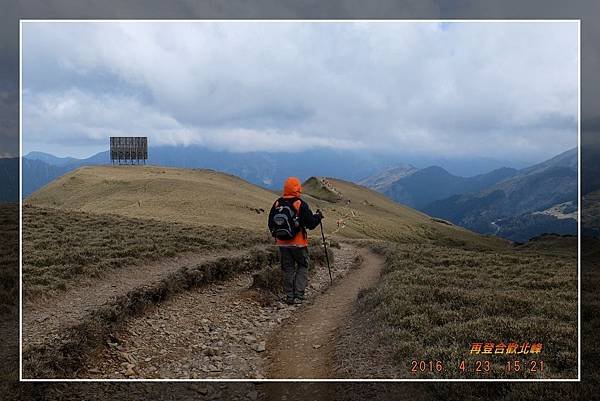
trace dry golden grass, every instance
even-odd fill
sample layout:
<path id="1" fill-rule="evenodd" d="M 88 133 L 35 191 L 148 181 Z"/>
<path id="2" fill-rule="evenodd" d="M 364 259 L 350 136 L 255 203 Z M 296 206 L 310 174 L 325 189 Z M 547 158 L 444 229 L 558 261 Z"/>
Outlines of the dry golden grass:
<path id="1" fill-rule="evenodd" d="M 209 170 L 195 170 L 146 166 L 88 166 L 69 173 L 44 187 L 27 198 L 26 204 L 101 214 L 108 213 L 143 219 L 152 219 L 189 225 L 217 225 L 227 227 L 239 227 L 256 230 L 265 230 L 268 212 L 278 194 L 251 184 L 234 176 Z M 313 209 L 320 208 L 325 212 L 324 228 L 326 233 L 333 233 L 350 238 L 378 238 L 401 242 L 420 240 L 445 240 L 457 246 L 481 247 L 485 249 L 508 246 L 508 242 L 497 238 L 486 238 L 459 227 L 445 224 L 413 209 L 396 203 L 376 192 L 343 180 L 327 179 L 342 196 L 328 198 L 319 187 L 311 184 L 312 179 L 307 182 L 303 197 Z M 337 220 L 343 220 L 345 227 L 337 231 Z M 327 198 L 336 202 L 321 199 Z"/>
<path id="2" fill-rule="evenodd" d="M 324 211 L 326 218 L 324 222 L 326 232 L 332 232 L 336 230 L 338 220 L 343 221 L 345 227 L 339 230 L 336 234 L 350 238 L 373 238 L 405 243 L 417 241 L 436 242 L 443 242 L 447 245 L 480 249 L 507 249 L 509 242 L 499 238 L 482 236 L 460 227 L 448 224 L 432 218 L 425 214 L 393 201 L 381 194 L 350 182 L 332 178 L 326 179 L 342 197 L 335 202 L 328 202 L 317 198 L 324 197 L 322 188 L 316 187 L 315 193 L 311 192 L 316 186 L 312 185 L 305 189 L 305 193 L 316 197 L 311 204 L 320 208 Z"/>
<path id="3" fill-rule="evenodd" d="M 438 400 L 442 399 L 450 401 L 491 400 L 539 400 L 552 401 L 575 400 L 592 400 L 597 399 L 597 390 L 600 385 L 600 356 L 596 339 L 600 328 L 600 305 L 597 289 L 600 284 L 600 241 L 595 239 L 583 237 L 582 242 L 582 297 L 581 301 L 582 323 L 581 333 L 582 337 L 582 363 L 581 382 L 567 383 L 496 383 L 492 386 L 488 383 L 441 383 L 435 386 L 419 387 L 424 400 Z M 384 389 L 380 387 L 378 394 L 382 393 Z"/>
<path id="4" fill-rule="evenodd" d="M 78 277 L 100 277 L 119 268 L 191 252 L 237 249 L 270 242 L 270 238 L 264 233 L 238 228 L 225 228 L 218 226 L 191 226 L 178 223 L 168 223 L 156 220 L 131 218 L 107 214 L 103 215 L 57 209 L 27 206 L 23 207 L 23 279 L 24 295 L 26 299 L 42 294 L 51 294 L 65 289 Z"/>
<path id="5" fill-rule="evenodd" d="M 432 244 L 394 244 L 383 250 L 387 259 L 387 267 L 379 286 L 363 293 L 359 305 L 358 320 L 371 319 L 371 334 L 378 337 L 375 341 L 389 357 L 387 364 L 380 360 L 377 372 L 366 372 L 370 376 L 423 378 L 577 378 L 577 243 L 564 238 L 568 245 L 557 249 L 559 238 L 548 238 L 547 246 L 553 252 L 542 252 L 543 244 L 538 243 L 534 250 L 525 248 L 498 252 L 480 252 Z M 543 343 L 543 351 L 538 355 L 469 355 L 472 342 L 521 343 L 526 341 Z M 528 367 L 532 361 L 544 361 L 544 372 L 532 372 L 523 368 L 519 373 L 506 371 L 507 362 L 516 360 Z M 427 365 L 423 371 L 412 372 L 412 361 L 434 361 L 434 372 Z M 476 371 L 478 361 L 491 361 L 490 371 Z M 437 360 L 442 362 L 443 370 L 435 370 Z M 460 361 L 466 361 L 465 371 L 459 369 Z"/>
<path id="6" fill-rule="evenodd" d="M 273 193 L 233 176 L 208 170 L 197 170 L 143 166 L 90 166 L 78 169 L 52 182 L 30 196 L 25 202 L 27 204 L 101 214 L 108 213 L 137 218 L 176 222 L 189 225 L 217 225 L 229 227 L 243 227 L 249 229 L 266 229 L 266 214 L 277 196 Z"/>

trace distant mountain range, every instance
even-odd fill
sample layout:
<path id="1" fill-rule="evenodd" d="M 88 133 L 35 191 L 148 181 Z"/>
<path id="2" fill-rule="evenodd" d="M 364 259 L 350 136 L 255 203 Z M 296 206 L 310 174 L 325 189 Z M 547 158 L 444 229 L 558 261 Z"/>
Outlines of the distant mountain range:
<path id="1" fill-rule="evenodd" d="M 35 159 L 23 158 L 23 192 L 24 196 L 27 196 L 48 183 L 56 179 L 79 166 L 78 164 L 53 165 L 43 161 Z"/>
<path id="2" fill-rule="evenodd" d="M 71 157 L 58 157 L 44 152 L 32 151 L 26 155 L 26 159 L 31 160 L 36 160 L 55 166 L 65 166 L 71 164 L 76 164 L 80 162 L 80 159 L 75 158 Z"/>
<path id="3" fill-rule="evenodd" d="M 417 168 L 409 164 L 402 164 L 397 166 L 385 169 L 374 175 L 358 181 L 358 184 L 383 193 L 389 190 L 390 187 L 401 179 L 409 176 L 419 170 Z"/>
<path id="4" fill-rule="evenodd" d="M 149 151 L 149 164 L 186 168 L 207 168 L 232 174 L 251 182 L 269 189 L 279 190 L 286 177 L 293 175 L 303 180 L 313 176 L 326 176 L 335 177 L 355 182 L 387 169 L 391 166 L 396 166 L 392 169 L 394 174 L 400 174 L 397 165 L 398 158 L 414 165 L 440 164 L 456 173 L 471 171 L 488 171 L 504 162 L 499 160 L 476 157 L 464 159 L 425 158 L 421 156 L 401 156 L 390 154 L 372 154 L 362 151 L 322 149 L 314 149 L 298 152 L 238 152 L 216 151 L 200 146 L 150 146 Z M 27 196 L 54 178 L 83 165 L 100 165 L 110 163 L 109 154 L 106 150 L 83 160 L 70 157 L 61 158 L 42 152 L 31 152 L 23 157 L 29 160 L 34 160 L 54 167 L 46 167 L 38 163 L 25 165 L 23 170 L 24 196 Z M 418 168 L 407 165 L 408 170 Z"/>
<path id="5" fill-rule="evenodd" d="M 186 168 L 208 168 L 232 174 L 269 189 L 278 190 L 289 175 L 295 175 L 303 180 L 311 176 L 330 176 L 352 181 L 380 192 L 398 202 L 481 233 L 499 235 L 518 241 L 546 232 L 575 234 L 577 225 L 573 212 L 577 205 L 577 150 L 573 149 L 537 165 L 520 169 L 501 167 L 486 173 L 468 177 L 456 175 L 437 165 L 421 168 L 408 163 L 395 165 L 396 157 L 384 157 L 349 151 L 315 150 L 296 153 L 247 152 L 237 153 L 210 150 L 199 146 L 182 147 L 162 146 L 149 148 L 150 164 Z M 84 165 L 110 164 L 107 150 L 85 159 L 62 158 L 41 152 L 32 152 L 23 157 L 23 193 L 25 197 L 66 173 Z M 18 159 L 0 159 L 0 179 L 4 188 L 0 201 L 18 201 Z M 588 175 L 588 188 L 595 189 L 595 177 Z"/>
<path id="6" fill-rule="evenodd" d="M 280 189 L 286 178 L 292 174 L 303 180 L 313 176 L 327 175 L 353 181 L 376 172 L 391 163 L 392 158 L 378 157 L 359 152 L 327 150 L 315 150 L 293 153 L 244 152 L 238 153 L 211 150 L 200 146 L 161 146 L 149 148 L 149 164 L 185 168 L 207 168 L 235 175 L 245 180 L 269 189 Z M 23 173 L 23 193 L 26 197 L 47 183 L 70 171 L 84 165 L 101 165 L 110 163 L 109 152 L 104 151 L 85 159 L 61 158 L 42 152 L 31 152 L 24 156 Z"/>
<path id="7" fill-rule="evenodd" d="M 391 198 L 399 202 L 418 209 L 422 209 L 433 201 L 443 199 L 452 195 L 460 193 L 480 191 L 516 174 L 517 170 L 510 168 L 503 168 L 497 169 L 485 174 L 478 175 L 471 177 L 462 177 L 453 175 L 441 167 L 435 166 L 431 166 L 411 173 L 390 184 L 383 192 Z"/>
<path id="8" fill-rule="evenodd" d="M 577 230 L 576 220 L 567 216 L 576 208 L 578 192 L 577 179 L 577 150 L 572 149 L 547 161 L 520 171 L 515 175 L 478 192 L 457 195 L 432 203 L 424 208 L 423 211 L 434 216 L 447 219 L 460 225 L 481 233 L 498 235 L 521 241 L 526 240 L 531 236 L 547 232 L 562 234 L 575 234 Z M 558 205 L 563 205 L 561 209 Z"/>
<path id="9" fill-rule="evenodd" d="M 440 167 L 434 166 L 415 171 L 392 182 L 379 174 L 373 176 L 380 182 L 386 182 L 382 192 L 396 201 L 412 206 L 432 216 L 447 220 L 480 233 L 498 235 L 517 241 L 524 241 L 534 236 L 547 232 L 562 234 L 576 234 L 577 230 L 576 214 L 577 204 L 577 149 L 572 149 L 546 161 L 524 169 L 501 168 L 473 177 L 462 177 L 453 175 Z M 371 188 L 376 189 L 373 178 L 361 181 L 370 184 Z"/>

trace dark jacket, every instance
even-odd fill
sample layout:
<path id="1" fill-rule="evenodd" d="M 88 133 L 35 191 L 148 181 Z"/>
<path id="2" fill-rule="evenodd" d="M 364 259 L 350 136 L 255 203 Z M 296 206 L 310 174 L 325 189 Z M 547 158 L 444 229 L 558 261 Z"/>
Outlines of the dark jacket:
<path id="1" fill-rule="evenodd" d="M 302 227 L 312 230 L 318 226 L 321 220 L 320 215 L 313 213 L 309 206 L 305 201 L 300 198 L 295 198 L 291 199 L 286 199 L 293 203 L 296 199 L 301 201 L 299 217 L 299 222 Z M 275 210 L 276 201 L 272 207 L 270 211 L 269 218 L 269 228 L 271 232 L 273 229 L 272 220 Z"/>
<path id="2" fill-rule="evenodd" d="M 315 228 L 320 224 L 321 216 L 312 212 L 308 204 L 300 198 L 286 198 L 290 203 L 294 203 L 296 200 L 300 200 L 299 222 L 302 229 L 301 231 L 302 239 L 286 241 L 277 240 L 278 245 L 306 245 L 307 234 L 305 229 L 309 229 L 311 230 Z M 273 228 L 272 219 L 275 212 L 277 201 L 275 201 L 269 213 L 268 223 L 270 232 L 273 232 L 274 226 Z"/>

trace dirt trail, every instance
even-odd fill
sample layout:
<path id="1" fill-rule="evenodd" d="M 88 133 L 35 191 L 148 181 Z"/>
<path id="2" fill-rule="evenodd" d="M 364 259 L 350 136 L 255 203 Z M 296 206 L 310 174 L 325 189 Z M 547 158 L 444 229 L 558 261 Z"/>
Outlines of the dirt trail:
<path id="1" fill-rule="evenodd" d="M 250 288 L 252 281 L 252 271 L 242 271 L 223 281 L 178 292 L 156 305 L 148 305 L 143 312 L 129 316 L 110 335 L 110 340 L 93 353 L 83 355 L 74 377 L 85 378 L 321 378 L 335 377 L 330 371 L 336 330 L 347 319 L 359 290 L 376 284 L 383 262 L 377 255 L 349 244 L 341 244 L 341 248 L 334 249 L 335 261 L 332 267 L 335 284 L 330 288 L 327 268 L 315 266 L 307 290 L 307 302 L 301 306 L 288 306 L 279 302 L 264 304 L 260 293 Z M 92 313 L 133 288 L 149 286 L 170 274 L 217 257 L 205 254 L 184 256 L 151 264 L 143 269 L 133 267 L 120 270 L 111 276 L 95 281 L 93 286 L 78 285 L 61 295 L 43 302 L 29 303 L 24 307 L 24 347 L 54 339 L 65 330 L 88 318 Z M 246 254 L 240 251 L 218 257 Z M 291 338 L 296 342 L 282 341 Z"/>
<path id="2" fill-rule="evenodd" d="M 104 306 L 108 305 L 118 297 L 126 294 L 133 289 L 154 285 L 169 275 L 190 266 L 224 257 L 239 256 L 249 251 L 249 249 L 215 253 L 190 254 L 140 265 L 123 268 L 108 272 L 105 277 L 80 282 L 65 292 L 51 297 L 24 303 L 23 308 L 23 343 L 25 347 L 41 344 L 59 335 L 67 329 L 80 323 L 93 312 Z"/>
<path id="3" fill-rule="evenodd" d="M 266 378 L 265 353 L 269 346 L 266 340 L 288 322 L 289 317 L 301 312 L 304 307 L 289 306 L 279 302 L 261 303 L 261 293 L 250 288 L 252 283 L 252 272 L 245 272 L 221 283 L 182 292 L 128 320 L 116 335 L 116 343 L 104 348 L 101 352 L 90 359 L 79 373 L 79 377 L 110 378 Z M 353 274 L 352 266 L 356 266 L 357 248 L 343 243 L 340 249 L 334 249 L 335 261 L 332 270 L 335 281 L 344 281 L 345 274 Z M 322 291 L 329 287 L 329 276 L 325 267 L 314 266 L 306 293 L 308 303 L 323 296 Z"/>
<path id="4" fill-rule="evenodd" d="M 283 328 L 272 336 L 268 344 L 269 369 L 267 377 L 292 379 L 301 378 L 335 378 L 331 368 L 337 329 L 343 324 L 350 314 L 353 305 L 360 290 L 375 285 L 384 265 L 384 259 L 365 249 L 359 249 L 363 261 L 360 267 L 348 273 L 345 278 L 337 283 L 289 321 Z M 322 391 L 332 386 L 304 385 L 303 390 L 294 394 L 285 394 L 289 387 L 272 384 L 267 386 L 272 399 L 288 399 L 301 396 L 307 399 L 327 399 L 328 395 Z"/>

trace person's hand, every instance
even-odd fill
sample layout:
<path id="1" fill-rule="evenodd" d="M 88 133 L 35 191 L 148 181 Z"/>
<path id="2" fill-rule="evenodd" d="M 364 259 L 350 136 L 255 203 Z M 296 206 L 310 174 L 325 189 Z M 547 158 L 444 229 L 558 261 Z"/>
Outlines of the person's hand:
<path id="1" fill-rule="evenodd" d="M 321 211 L 321 210 L 318 209 L 315 214 L 316 215 L 321 219 L 325 218 L 324 217 Z"/>

